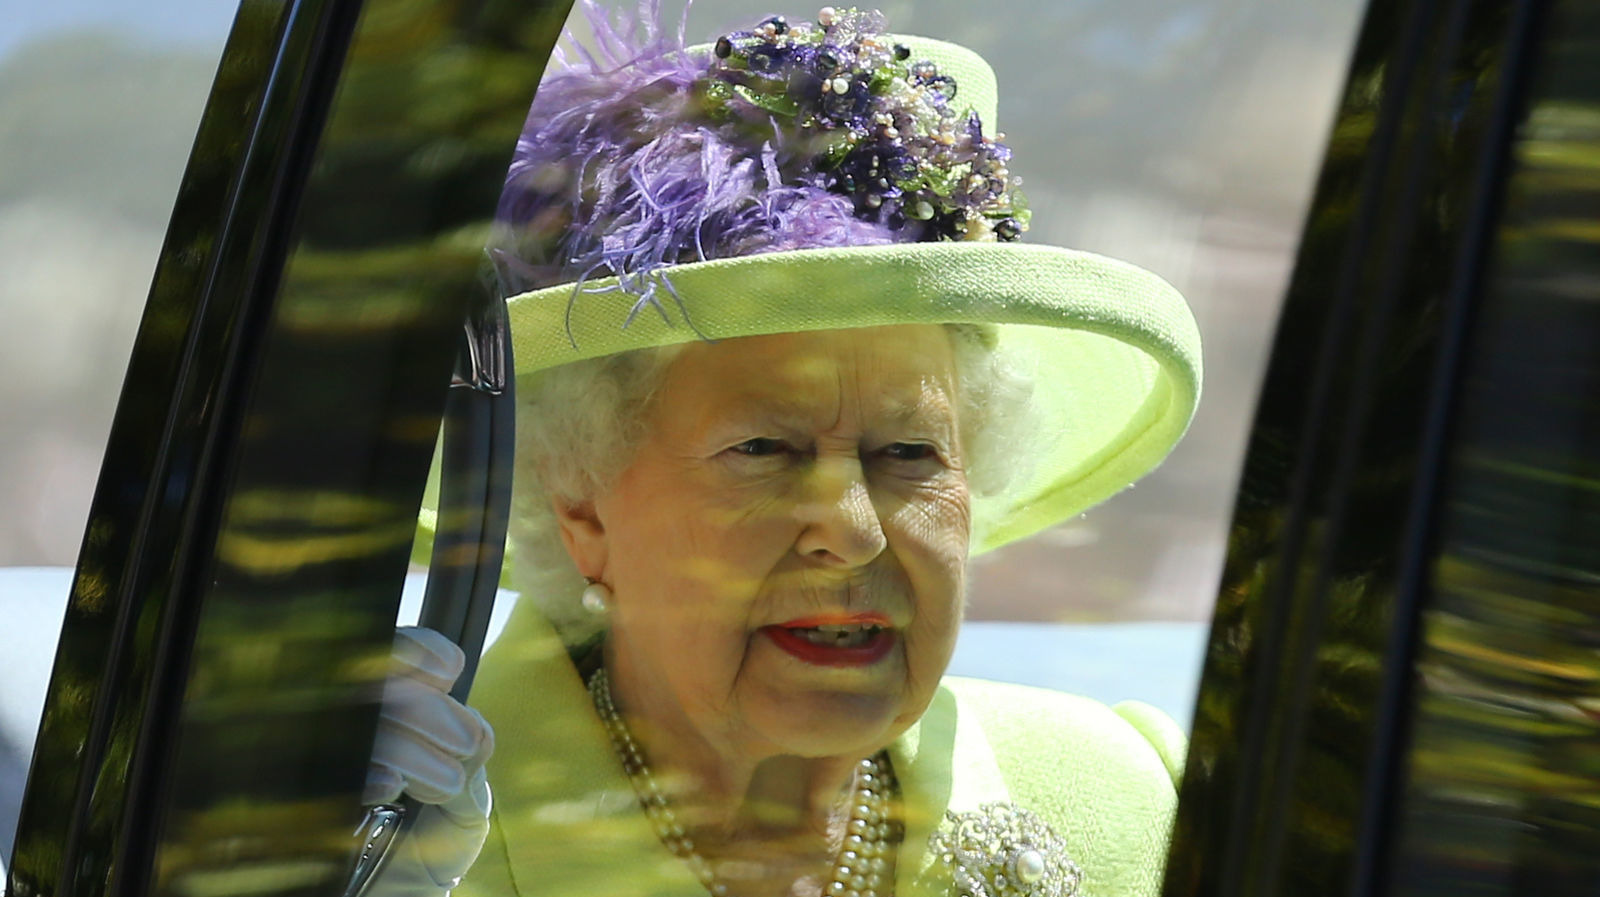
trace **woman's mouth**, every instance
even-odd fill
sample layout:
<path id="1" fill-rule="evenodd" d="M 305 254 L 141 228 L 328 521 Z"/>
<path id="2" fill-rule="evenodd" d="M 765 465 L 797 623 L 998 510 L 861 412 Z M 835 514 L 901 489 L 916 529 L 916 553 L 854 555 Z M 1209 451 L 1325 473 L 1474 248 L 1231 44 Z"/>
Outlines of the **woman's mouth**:
<path id="1" fill-rule="evenodd" d="M 821 666 L 866 666 L 881 660 L 893 647 L 895 632 L 887 618 L 876 613 L 842 618 L 812 618 L 792 620 L 782 624 L 764 627 L 760 630 L 779 648 L 802 661 Z"/>

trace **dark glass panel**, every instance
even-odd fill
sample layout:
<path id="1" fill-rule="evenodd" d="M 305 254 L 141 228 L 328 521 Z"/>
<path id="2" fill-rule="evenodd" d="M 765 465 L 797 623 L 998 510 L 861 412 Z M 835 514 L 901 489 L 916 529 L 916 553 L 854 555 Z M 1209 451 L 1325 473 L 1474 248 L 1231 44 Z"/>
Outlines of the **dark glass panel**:
<path id="1" fill-rule="evenodd" d="M 174 560 L 187 544 L 184 522 L 196 503 L 203 447 L 213 434 L 218 386 L 237 349 L 241 313 L 256 293 L 244 288 L 217 298 L 208 295 L 210 281 L 251 282 L 261 241 L 225 231 L 231 211 L 253 193 L 256 217 L 265 219 L 259 197 L 277 178 L 270 152 L 251 157 L 252 135 L 261 120 L 283 117 L 301 91 L 294 69 L 308 57 L 308 40 L 283 41 L 293 9 L 273 2 L 243 5 L 228 42 L 190 157 L 129 365 L 86 531 L 41 723 L 8 880 L 8 894 L 64 894 L 105 884 L 116 844 L 127 831 L 121 807 L 129 798 L 130 768 L 158 668 L 158 638 L 181 572 Z"/>
<path id="2" fill-rule="evenodd" d="M 480 297 L 479 260 L 509 154 L 566 4 L 401 1 L 275 3 L 248 0 L 230 40 L 162 257 L 102 474 L 48 702 L 9 887 L 14 895 L 87 893 L 290 894 L 335 892 L 347 874 L 378 693 L 423 485 L 463 318 Z"/>
<path id="3" fill-rule="evenodd" d="M 512 146 L 566 5 L 370 0 L 365 4 L 306 188 L 298 230 L 234 459 L 233 487 L 217 534 L 215 568 L 199 623 L 175 746 L 166 825 L 155 859 L 154 888 L 161 893 L 326 893 L 347 874 L 377 695 L 458 334 L 470 309 L 486 295 L 479 276 L 492 213 Z"/>
<path id="4" fill-rule="evenodd" d="M 1439 540 L 1420 629 L 1412 740 L 1389 893 L 1411 895 L 1600 894 L 1600 534 L 1600 63 L 1600 11 L 1591 4 L 1560 2 L 1552 9 L 1528 116 L 1516 135 L 1513 172 L 1463 375 L 1439 514 Z"/>
<path id="5" fill-rule="evenodd" d="M 1388 830 L 1383 822 L 1409 673 L 1416 603 L 1462 331 L 1477 290 L 1484 242 L 1494 222 L 1507 129 L 1517 105 L 1537 2 L 1422 2 L 1370 6 L 1312 206 L 1252 432 L 1203 679 L 1165 891 L 1169 895 L 1369 894 Z"/>

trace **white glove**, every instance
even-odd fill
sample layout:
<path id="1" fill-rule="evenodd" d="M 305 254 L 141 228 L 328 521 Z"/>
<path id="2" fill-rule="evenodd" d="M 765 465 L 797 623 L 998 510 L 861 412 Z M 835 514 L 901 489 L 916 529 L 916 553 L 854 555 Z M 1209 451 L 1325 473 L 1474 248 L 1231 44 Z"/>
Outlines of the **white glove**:
<path id="1" fill-rule="evenodd" d="M 466 662 L 462 651 L 440 633 L 421 627 L 401 627 L 396 630 L 393 667 L 385 684 L 380 721 L 363 797 L 368 804 L 395 803 L 403 792 L 423 803 L 416 820 L 393 846 L 393 856 L 367 892 L 375 897 L 415 897 L 438 895 L 454 887 L 475 860 L 487 836 L 491 799 L 483 765 L 493 751 L 493 731 L 479 713 L 447 695 Z"/>

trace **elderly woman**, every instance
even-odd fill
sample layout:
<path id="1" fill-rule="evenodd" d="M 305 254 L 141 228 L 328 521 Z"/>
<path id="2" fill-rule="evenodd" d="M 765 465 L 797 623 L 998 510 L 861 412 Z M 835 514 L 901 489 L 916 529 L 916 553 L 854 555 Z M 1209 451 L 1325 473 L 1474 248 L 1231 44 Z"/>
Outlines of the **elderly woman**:
<path id="1" fill-rule="evenodd" d="M 698 49 L 662 38 L 647 14 L 642 37 L 620 35 L 595 16 L 599 56 L 557 65 L 540 90 L 510 172 L 500 215 L 510 234 L 500 267 L 522 292 L 510 299 L 521 394 L 514 579 L 524 597 L 485 660 L 472 701 L 488 723 L 443 696 L 459 660 L 427 632 L 405 638 L 419 687 L 396 699 L 380 741 L 377 795 L 405 790 L 432 804 L 385 880 L 391 892 L 459 887 L 458 894 L 981 895 L 1148 895 L 1157 892 L 1183 737 L 1159 712 L 1012 686 L 944 678 L 963 612 L 967 558 L 1079 512 L 1147 472 L 1183 433 L 1199 391 L 1198 337 L 1181 298 L 1155 276 L 1115 261 L 1062 249 L 1014 244 L 1029 222 L 994 121 L 994 76 L 977 56 L 951 44 L 886 34 L 877 15 L 823 8 L 812 24 L 772 18 Z"/>

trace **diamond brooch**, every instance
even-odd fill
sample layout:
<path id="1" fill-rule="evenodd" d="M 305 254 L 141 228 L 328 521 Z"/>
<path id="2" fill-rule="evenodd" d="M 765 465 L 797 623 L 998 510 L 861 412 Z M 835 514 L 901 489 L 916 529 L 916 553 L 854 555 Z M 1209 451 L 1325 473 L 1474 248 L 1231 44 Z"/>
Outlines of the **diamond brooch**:
<path id="1" fill-rule="evenodd" d="M 953 881 L 951 893 L 957 897 L 1075 897 L 1083 878 L 1080 868 L 1067 856 L 1065 843 L 1035 814 L 1010 804 L 990 803 L 968 813 L 946 812 L 947 825 L 933 835 L 929 843 L 938 864 L 947 870 Z"/>

